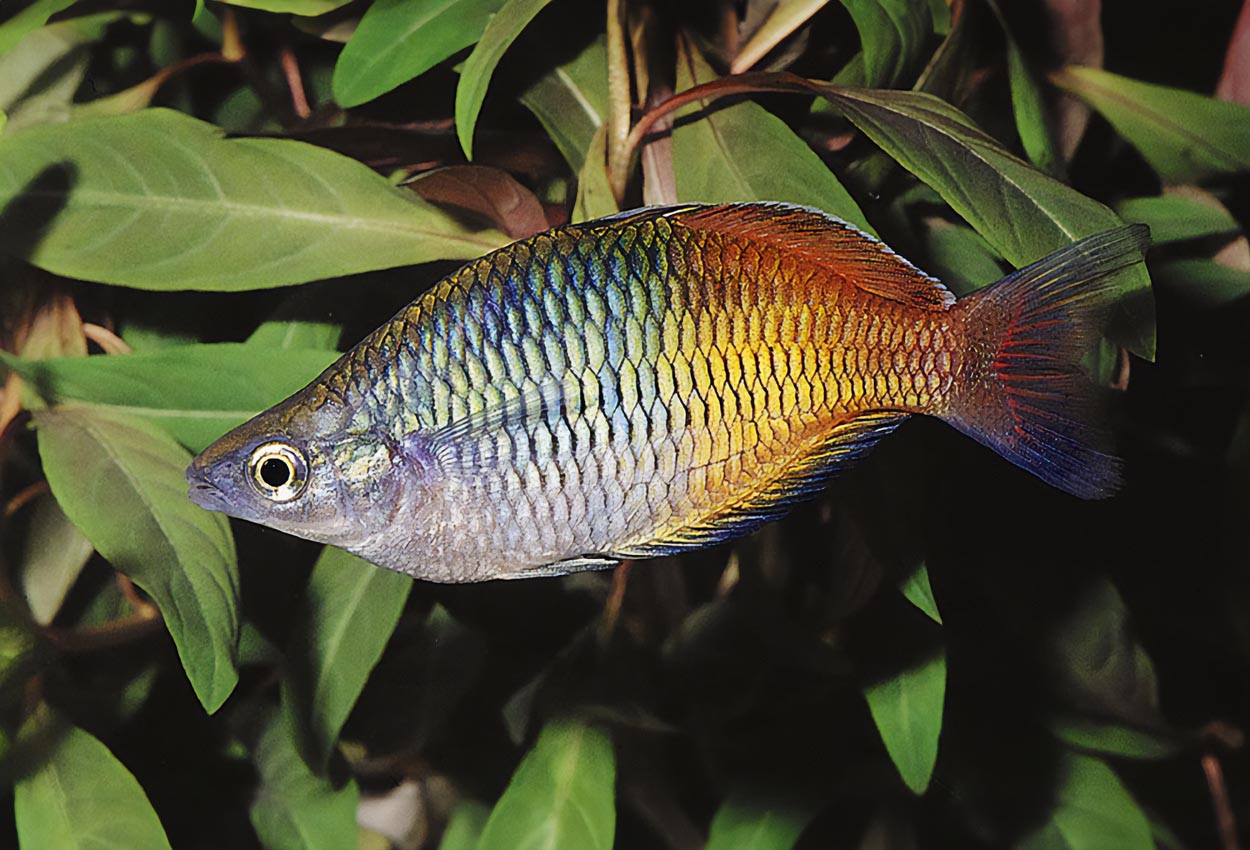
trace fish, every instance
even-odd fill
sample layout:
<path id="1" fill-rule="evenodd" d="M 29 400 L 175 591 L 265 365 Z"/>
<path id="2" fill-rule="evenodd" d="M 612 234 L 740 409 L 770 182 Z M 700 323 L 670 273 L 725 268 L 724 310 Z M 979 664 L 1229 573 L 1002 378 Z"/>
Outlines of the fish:
<path id="1" fill-rule="evenodd" d="M 199 454 L 187 470 L 190 500 L 202 507 L 347 550 L 374 564 L 422 579 L 449 583 L 559 575 L 706 547 L 749 533 L 820 489 L 913 414 L 938 417 L 1059 490 L 1087 499 L 1107 497 L 1117 489 L 1121 469 L 1096 410 L 1097 391 L 1077 362 L 1100 335 L 1115 294 L 1115 274 L 1141 261 L 1150 239 L 1145 225 L 1127 225 L 1082 239 L 961 299 L 875 237 L 815 208 L 773 202 L 651 207 L 545 231 L 483 256 L 450 274 L 361 341 L 302 390 L 226 434 Z"/>

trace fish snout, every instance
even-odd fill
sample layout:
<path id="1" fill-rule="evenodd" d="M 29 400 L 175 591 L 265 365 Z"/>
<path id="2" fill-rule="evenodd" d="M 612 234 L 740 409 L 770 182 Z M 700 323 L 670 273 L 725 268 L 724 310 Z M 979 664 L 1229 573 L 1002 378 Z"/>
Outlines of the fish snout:
<path id="1" fill-rule="evenodd" d="M 206 470 L 194 463 L 186 469 L 186 480 L 189 486 L 188 497 L 191 502 L 204 509 L 223 512 L 227 512 L 227 504 L 225 495 L 219 487 L 206 479 Z"/>

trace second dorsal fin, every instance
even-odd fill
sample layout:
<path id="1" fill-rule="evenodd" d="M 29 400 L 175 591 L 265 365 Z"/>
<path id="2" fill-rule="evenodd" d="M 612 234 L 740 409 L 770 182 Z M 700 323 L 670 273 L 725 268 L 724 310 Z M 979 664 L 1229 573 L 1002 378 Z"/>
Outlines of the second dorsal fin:
<path id="1" fill-rule="evenodd" d="M 844 279 L 859 289 L 890 300 L 934 310 L 947 308 L 955 302 L 955 296 L 937 279 L 924 273 L 879 240 L 847 222 L 814 208 L 772 202 L 720 205 L 690 205 L 652 208 L 612 217 L 614 221 L 635 220 L 649 214 L 670 219 L 692 229 L 726 234 L 763 242 L 800 255 L 808 261 Z"/>

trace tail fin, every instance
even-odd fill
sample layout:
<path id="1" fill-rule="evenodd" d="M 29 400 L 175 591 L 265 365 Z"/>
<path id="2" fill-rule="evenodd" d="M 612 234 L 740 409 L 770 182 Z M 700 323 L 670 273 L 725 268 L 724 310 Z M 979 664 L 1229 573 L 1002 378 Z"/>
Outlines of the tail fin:
<path id="1" fill-rule="evenodd" d="M 1149 241 L 1149 228 L 1134 224 L 1084 238 L 958 302 L 952 310 L 961 313 L 967 340 L 963 368 L 947 419 L 960 430 L 987 445 L 1012 462 L 1066 492 L 1086 499 L 1108 497 L 1119 485 L 1119 459 L 1105 451 L 1107 436 L 1096 423 L 1095 387 L 1081 371 L 1077 362 L 1100 333 L 1103 315 L 1114 294 L 1112 274 L 1140 262 Z"/>

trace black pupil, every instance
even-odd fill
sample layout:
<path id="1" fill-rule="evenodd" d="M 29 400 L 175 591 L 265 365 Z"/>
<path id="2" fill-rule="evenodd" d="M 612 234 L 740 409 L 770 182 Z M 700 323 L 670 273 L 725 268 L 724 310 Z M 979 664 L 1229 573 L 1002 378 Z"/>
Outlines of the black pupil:
<path id="1" fill-rule="evenodd" d="M 292 471 L 289 462 L 276 458 L 268 458 L 262 462 L 259 472 L 261 480 L 267 485 L 276 489 L 289 483 L 292 477 Z"/>

